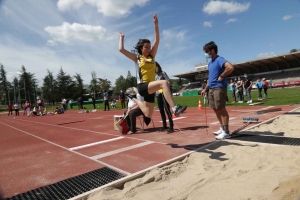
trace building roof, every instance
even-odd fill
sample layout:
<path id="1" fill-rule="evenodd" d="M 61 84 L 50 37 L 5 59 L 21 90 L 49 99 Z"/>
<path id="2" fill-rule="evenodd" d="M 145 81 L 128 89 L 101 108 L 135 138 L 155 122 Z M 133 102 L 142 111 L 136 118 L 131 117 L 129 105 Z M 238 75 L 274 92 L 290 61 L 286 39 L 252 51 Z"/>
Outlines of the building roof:
<path id="1" fill-rule="evenodd" d="M 234 68 L 234 70 L 230 76 L 238 76 L 246 74 L 253 74 L 271 71 L 281 70 L 300 67 L 300 52 L 293 52 L 295 53 L 284 54 L 282 55 L 265 58 L 262 59 L 252 60 L 245 62 L 233 64 Z M 199 76 L 199 74 L 207 73 L 207 69 L 202 71 L 196 71 L 179 74 L 173 75 L 174 77 L 183 78 L 190 79 L 188 80 L 194 81 L 196 80 L 196 76 Z"/>

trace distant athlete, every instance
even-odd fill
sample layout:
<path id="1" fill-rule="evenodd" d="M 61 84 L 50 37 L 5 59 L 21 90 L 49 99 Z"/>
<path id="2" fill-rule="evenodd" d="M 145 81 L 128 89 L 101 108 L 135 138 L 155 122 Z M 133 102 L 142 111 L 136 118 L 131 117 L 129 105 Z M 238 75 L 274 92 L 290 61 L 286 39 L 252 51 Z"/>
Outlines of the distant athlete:
<path id="1" fill-rule="evenodd" d="M 226 138 L 230 138 L 229 125 L 229 116 L 227 111 L 225 107 L 226 106 L 227 86 L 227 82 L 226 77 L 231 74 L 234 69 L 233 65 L 222 57 L 218 56 L 218 48 L 216 44 L 212 41 L 204 45 L 203 49 L 205 52 L 207 57 L 212 59 L 211 60 L 208 65 L 208 69 L 209 73 L 208 78 L 208 82 L 204 90 L 202 90 L 201 94 L 203 97 L 209 88 L 209 105 L 214 111 L 219 121 L 221 126 L 219 131 L 213 133 L 217 135 L 215 139 L 222 140 Z"/>

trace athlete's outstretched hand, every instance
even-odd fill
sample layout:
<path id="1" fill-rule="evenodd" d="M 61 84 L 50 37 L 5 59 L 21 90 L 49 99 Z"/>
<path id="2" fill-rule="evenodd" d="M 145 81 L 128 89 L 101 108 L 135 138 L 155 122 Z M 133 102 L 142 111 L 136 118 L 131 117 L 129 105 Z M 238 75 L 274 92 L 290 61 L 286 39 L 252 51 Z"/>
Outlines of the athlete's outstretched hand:
<path id="1" fill-rule="evenodd" d="M 125 35 L 123 32 L 119 32 L 119 36 L 122 37 L 126 36 Z"/>
<path id="2" fill-rule="evenodd" d="M 156 14 L 153 15 L 154 24 L 157 25 L 158 25 L 158 19 Z"/>

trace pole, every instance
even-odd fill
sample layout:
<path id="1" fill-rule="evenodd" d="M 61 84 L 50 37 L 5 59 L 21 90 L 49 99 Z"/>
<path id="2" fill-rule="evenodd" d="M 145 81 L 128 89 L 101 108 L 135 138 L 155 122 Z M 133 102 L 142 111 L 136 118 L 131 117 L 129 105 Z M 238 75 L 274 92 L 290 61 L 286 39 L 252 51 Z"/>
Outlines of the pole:
<path id="1" fill-rule="evenodd" d="M 31 104 L 30 96 L 30 92 L 28 90 L 29 102 Z"/>
<path id="2" fill-rule="evenodd" d="M 21 105 L 20 94 L 20 85 L 18 85 L 19 93 L 19 102 L 18 100 L 19 105 Z"/>
<path id="3" fill-rule="evenodd" d="M 10 105 L 10 98 L 9 93 L 9 89 L 7 90 L 8 94 L 8 101 Z"/>
<path id="4" fill-rule="evenodd" d="M 26 100 L 26 94 L 25 81 L 25 77 L 24 79 L 24 88 L 25 98 L 25 102 Z"/>
<path id="5" fill-rule="evenodd" d="M 16 102 L 16 98 L 15 87 L 15 83 L 14 85 L 14 102 Z"/>

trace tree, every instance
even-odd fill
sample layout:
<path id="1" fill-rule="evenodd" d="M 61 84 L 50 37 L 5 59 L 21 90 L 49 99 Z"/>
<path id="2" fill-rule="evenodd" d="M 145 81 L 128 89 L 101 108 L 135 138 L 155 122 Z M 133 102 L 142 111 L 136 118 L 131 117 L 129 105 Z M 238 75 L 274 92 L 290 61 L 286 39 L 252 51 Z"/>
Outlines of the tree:
<path id="1" fill-rule="evenodd" d="M 127 88 L 132 87 L 136 87 L 137 86 L 137 82 L 136 77 L 133 77 L 130 72 L 129 70 L 127 76 L 126 81 L 125 88 L 122 89 L 125 90 Z"/>
<path id="2" fill-rule="evenodd" d="M 291 49 L 290 52 L 291 53 L 297 52 L 300 51 L 299 49 Z"/>
<path id="3" fill-rule="evenodd" d="M 99 86 L 100 92 L 107 91 L 108 93 L 111 87 L 111 83 L 108 79 L 104 79 L 98 78 L 99 82 Z"/>
<path id="4" fill-rule="evenodd" d="M 114 90 L 114 94 L 119 94 L 119 91 L 122 90 L 124 91 L 126 88 L 126 79 L 121 75 L 120 77 L 116 79 L 115 84 Z"/>
<path id="5" fill-rule="evenodd" d="M 92 78 L 90 82 L 89 88 L 91 95 L 92 93 L 95 99 L 96 97 L 97 91 L 99 91 L 99 86 L 96 74 L 94 71 L 91 73 Z"/>
<path id="6" fill-rule="evenodd" d="M 76 73 L 76 75 L 74 77 L 76 81 L 76 94 L 75 92 L 76 97 L 82 96 L 83 92 L 83 80 L 80 74 Z"/>
<path id="7" fill-rule="evenodd" d="M 23 97 L 24 97 L 24 101 L 23 102 L 27 100 L 28 101 L 30 101 L 30 103 L 35 102 L 34 95 L 34 89 L 36 88 L 37 84 L 37 80 L 35 79 L 35 75 L 27 71 L 24 65 L 21 68 L 20 72 L 19 70 L 19 81 L 21 88 L 20 94 L 22 98 Z"/>
<path id="8" fill-rule="evenodd" d="M 8 88 L 10 87 L 10 83 L 7 80 L 6 76 L 6 72 L 3 65 L 0 62 L 0 98 L 1 104 L 6 104 L 6 100 L 7 102 L 9 98 L 8 95 Z"/>
<path id="9" fill-rule="evenodd" d="M 72 79 L 71 76 L 66 74 L 61 67 L 61 68 L 56 78 L 56 99 L 57 101 L 61 101 L 61 98 L 70 99 L 71 99 L 75 98 L 76 90 L 75 83 Z"/>
<path id="10" fill-rule="evenodd" d="M 55 100 L 58 97 L 55 95 L 55 91 L 56 81 L 53 75 L 53 72 L 50 72 L 48 69 L 47 71 L 47 75 L 44 77 L 43 82 L 42 90 L 44 95 L 44 101 L 48 102 L 50 104 L 51 102 L 54 106 Z"/>

